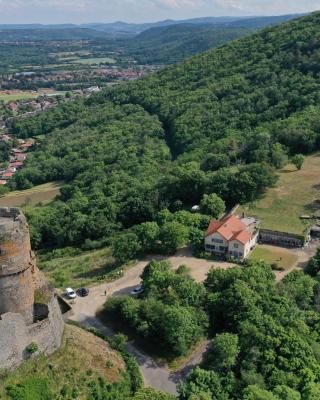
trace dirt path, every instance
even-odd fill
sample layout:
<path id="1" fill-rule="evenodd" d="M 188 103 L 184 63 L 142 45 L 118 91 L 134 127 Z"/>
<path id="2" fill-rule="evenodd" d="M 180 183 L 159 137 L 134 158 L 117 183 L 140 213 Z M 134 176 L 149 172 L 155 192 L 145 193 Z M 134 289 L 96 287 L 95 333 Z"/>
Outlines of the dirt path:
<path id="1" fill-rule="evenodd" d="M 129 294 L 140 282 L 140 276 L 144 269 L 151 259 L 163 260 L 167 260 L 171 262 L 173 269 L 177 269 L 182 264 L 186 265 L 189 269 L 190 273 L 195 280 L 199 282 L 202 282 L 211 268 L 213 267 L 226 269 L 235 266 L 235 264 L 223 262 L 215 262 L 193 257 L 188 249 L 182 249 L 174 257 L 151 256 L 144 260 L 125 270 L 124 276 L 112 282 L 99 284 L 90 288 L 90 295 L 86 298 L 77 298 L 73 305 L 72 305 L 74 313 L 73 319 L 80 321 L 84 320 L 86 317 L 94 316 L 99 309 L 103 306 L 106 300 L 105 291 L 107 292 L 107 296 L 116 296 Z"/>
<path id="2" fill-rule="evenodd" d="M 106 335 L 113 335 L 112 331 L 101 322 L 96 316 L 97 311 L 102 308 L 108 296 L 115 296 L 129 294 L 132 289 L 140 283 L 140 276 L 146 266 L 150 261 L 151 258 L 155 258 L 159 260 L 167 259 L 171 262 L 173 269 L 177 269 L 182 264 L 186 265 L 194 279 L 200 282 L 204 280 L 208 272 L 213 266 L 226 269 L 234 266 L 233 264 L 222 262 L 214 262 L 195 258 L 191 256 L 189 249 L 183 249 L 173 257 L 166 258 L 161 256 L 157 257 L 152 257 L 138 263 L 125 271 L 124 276 L 113 282 L 100 284 L 91 288 L 89 296 L 85 298 L 77 298 L 72 306 L 74 311 L 71 319 L 79 322 L 88 327 L 96 327 Z M 177 394 L 177 384 L 181 379 L 187 375 L 191 368 L 199 364 L 208 346 L 207 340 L 193 353 L 187 364 L 181 370 L 174 372 L 170 371 L 167 367 L 158 365 L 153 359 L 129 343 L 127 348 L 130 353 L 134 355 L 138 363 L 146 385 L 173 394 Z M 104 295 L 106 290 L 107 297 Z"/>
<path id="3" fill-rule="evenodd" d="M 277 282 L 281 280 L 292 271 L 305 268 L 310 258 L 314 257 L 316 253 L 319 246 L 319 240 L 312 240 L 308 246 L 304 248 L 300 248 L 292 249 L 290 250 L 297 256 L 297 260 L 292 267 L 282 272 L 278 272 L 277 271 L 276 276 Z"/>
<path id="4" fill-rule="evenodd" d="M 189 269 L 190 273 L 196 281 L 201 282 L 204 280 L 209 270 L 213 267 L 227 269 L 235 266 L 234 264 L 223 262 L 215 262 L 193 257 L 188 249 L 183 249 L 174 256 L 166 258 L 162 256 L 150 257 L 125 270 L 124 276 L 113 282 L 100 284 L 91 288 L 89 296 L 85 298 L 77 298 L 73 305 L 73 312 L 72 319 L 81 323 L 88 327 L 95 327 L 102 331 L 105 335 L 113 335 L 112 331 L 99 320 L 96 316 L 97 311 L 102 308 L 106 300 L 110 296 L 116 296 L 129 294 L 133 288 L 137 286 L 140 282 L 140 276 L 146 266 L 152 258 L 159 260 L 167 260 L 171 262 L 173 269 L 177 269 L 182 264 L 186 265 Z M 127 348 L 130 353 L 135 356 L 144 379 L 145 385 L 173 394 L 177 394 L 177 383 L 186 376 L 190 369 L 200 363 L 203 356 L 208 347 L 209 342 L 204 342 L 195 352 L 181 370 L 173 372 L 166 367 L 158 365 L 152 358 L 129 343 Z M 315 254 L 318 243 L 312 243 L 308 248 L 291 250 L 297 253 L 298 259 L 296 263 L 288 270 L 284 272 L 276 272 L 277 281 L 281 279 L 294 269 L 303 268 L 310 257 Z M 105 295 L 106 290 L 107 297 Z"/>

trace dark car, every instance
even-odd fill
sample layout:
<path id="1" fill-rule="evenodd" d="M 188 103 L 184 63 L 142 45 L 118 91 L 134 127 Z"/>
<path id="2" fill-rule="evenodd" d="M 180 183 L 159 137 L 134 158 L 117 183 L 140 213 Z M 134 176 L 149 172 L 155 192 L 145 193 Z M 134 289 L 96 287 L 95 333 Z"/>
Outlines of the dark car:
<path id="1" fill-rule="evenodd" d="M 89 295 L 89 289 L 87 288 L 81 287 L 83 288 L 79 288 L 77 291 L 78 296 L 83 297 L 85 297 Z"/>

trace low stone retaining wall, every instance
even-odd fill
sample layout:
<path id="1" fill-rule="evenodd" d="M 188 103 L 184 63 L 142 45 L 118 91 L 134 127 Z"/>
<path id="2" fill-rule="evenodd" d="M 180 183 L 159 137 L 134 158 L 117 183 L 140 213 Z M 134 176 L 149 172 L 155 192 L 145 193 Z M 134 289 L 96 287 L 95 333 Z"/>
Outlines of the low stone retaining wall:
<path id="1" fill-rule="evenodd" d="M 292 248 L 299 248 L 304 246 L 305 242 L 305 238 L 299 235 L 282 232 L 275 231 L 266 229 L 260 229 L 259 236 L 259 243 L 275 245 Z"/>

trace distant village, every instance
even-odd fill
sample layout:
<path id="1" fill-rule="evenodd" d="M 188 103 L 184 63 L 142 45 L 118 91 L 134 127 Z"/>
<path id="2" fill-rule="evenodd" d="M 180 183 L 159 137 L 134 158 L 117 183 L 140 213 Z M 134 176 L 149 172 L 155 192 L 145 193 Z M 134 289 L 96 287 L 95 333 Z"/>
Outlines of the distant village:
<path id="1" fill-rule="evenodd" d="M 6 185 L 16 172 L 23 168 L 28 155 L 27 151 L 36 144 L 35 139 L 30 139 L 26 140 L 18 139 L 18 145 L 11 150 L 10 161 L 6 162 L 0 164 L 0 185 Z M 0 136 L 0 142 L 13 142 L 12 136 L 8 134 L 4 134 Z"/>

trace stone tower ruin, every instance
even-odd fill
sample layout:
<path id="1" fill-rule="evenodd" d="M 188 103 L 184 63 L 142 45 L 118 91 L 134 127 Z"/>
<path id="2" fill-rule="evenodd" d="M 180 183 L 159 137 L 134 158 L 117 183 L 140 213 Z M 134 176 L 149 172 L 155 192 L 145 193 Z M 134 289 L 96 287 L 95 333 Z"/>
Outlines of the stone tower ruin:
<path id="1" fill-rule="evenodd" d="M 17 367 L 22 361 L 28 358 L 28 346 L 32 343 L 36 343 L 40 351 L 50 354 L 60 347 L 64 326 L 58 302 L 53 290 L 48 285 L 43 276 L 37 268 L 34 255 L 31 249 L 28 224 L 22 212 L 16 208 L 0 208 L 0 369 L 9 369 Z"/>

